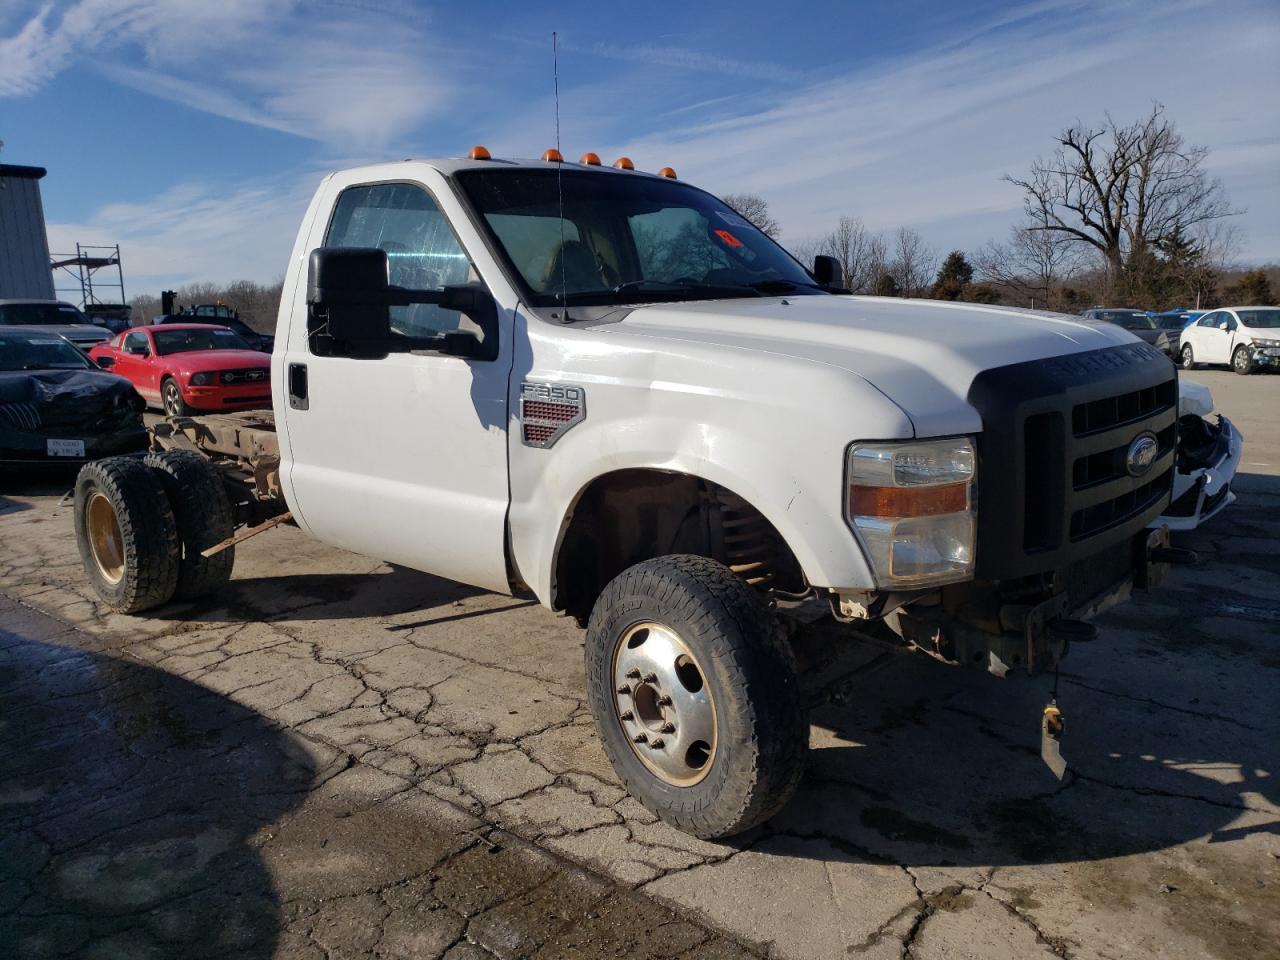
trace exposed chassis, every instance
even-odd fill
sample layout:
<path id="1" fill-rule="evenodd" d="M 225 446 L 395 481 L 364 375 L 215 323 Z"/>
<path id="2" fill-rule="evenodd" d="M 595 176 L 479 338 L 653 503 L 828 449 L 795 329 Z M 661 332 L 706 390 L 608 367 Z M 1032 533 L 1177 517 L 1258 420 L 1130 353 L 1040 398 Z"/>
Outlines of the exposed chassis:
<path id="1" fill-rule="evenodd" d="M 292 519 L 281 492 L 279 475 L 280 455 L 274 416 L 270 411 L 245 411 L 233 413 L 202 415 L 198 417 L 170 417 L 149 427 L 151 450 L 187 450 L 197 452 L 209 458 L 217 468 L 235 510 L 237 531 L 233 536 L 201 552 L 208 556 Z"/>

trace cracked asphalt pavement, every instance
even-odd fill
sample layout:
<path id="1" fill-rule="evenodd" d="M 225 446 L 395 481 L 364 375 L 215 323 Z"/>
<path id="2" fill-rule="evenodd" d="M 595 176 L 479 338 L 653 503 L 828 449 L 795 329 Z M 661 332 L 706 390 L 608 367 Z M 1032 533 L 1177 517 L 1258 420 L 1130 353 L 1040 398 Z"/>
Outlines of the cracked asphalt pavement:
<path id="1" fill-rule="evenodd" d="M 1280 623 L 1280 378 L 1199 372 L 1248 439 L 1237 504 L 1203 530 L 1176 540 L 1202 554 L 1199 567 L 1177 569 L 1164 588 L 1103 615 L 1099 639 L 1072 650 L 1059 678 L 1069 772 L 1059 784 L 1038 759 L 1038 722 L 1051 677 L 997 679 L 852 638 L 844 627 L 809 625 L 796 636 L 812 711 L 811 766 L 795 799 L 777 818 L 728 844 L 696 841 L 657 821 L 622 791 L 606 762 L 585 703 L 580 630 L 528 601 L 492 595 L 325 547 L 286 528 L 241 545 L 234 580 L 220 596 L 135 617 L 114 615 L 95 601 L 76 554 L 65 476 L 8 477 L 0 501 L 0 957 L 145 957 L 706 958 L 1263 958 L 1280 956 Z"/>

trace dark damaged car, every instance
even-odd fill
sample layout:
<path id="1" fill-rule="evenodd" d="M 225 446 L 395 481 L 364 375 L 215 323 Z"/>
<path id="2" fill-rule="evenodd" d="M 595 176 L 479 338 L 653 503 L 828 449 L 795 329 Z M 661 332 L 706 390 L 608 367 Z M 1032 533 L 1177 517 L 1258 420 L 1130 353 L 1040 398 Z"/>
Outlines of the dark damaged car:
<path id="1" fill-rule="evenodd" d="M 145 452 L 148 437 L 142 421 L 143 401 L 127 380 L 97 368 L 83 353 L 64 338 L 39 328 L 0 327 L 0 463 L 79 463 L 104 457 Z"/>

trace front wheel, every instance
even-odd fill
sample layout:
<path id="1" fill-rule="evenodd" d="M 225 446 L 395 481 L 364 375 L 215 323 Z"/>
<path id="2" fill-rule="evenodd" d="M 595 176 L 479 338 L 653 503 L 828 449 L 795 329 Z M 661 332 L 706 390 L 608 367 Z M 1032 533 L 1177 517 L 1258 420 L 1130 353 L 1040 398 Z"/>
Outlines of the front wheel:
<path id="1" fill-rule="evenodd" d="M 624 571 L 607 586 L 592 610 L 585 647 L 589 697 L 604 747 L 617 774 L 634 797 L 655 814 L 685 832 L 707 839 L 735 835 L 769 818 L 786 804 L 801 779 L 808 742 L 808 730 L 791 654 L 776 620 L 742 580 L 717 561 L 690 555 L 674 555 L 643 562 Z"/>
<path id="2" fill-rule="evenodd" d="M 178 384 L 173 378 L 166 378 L 162 385 L 162 400 L 165 413 L 170 416 L 188 416 L 191 412 L 191 408 L 186 404 Z"/>
<path id="3" fill-rule="evenodd" d="M 1196 363 L 1194 359 L 1193 350 L 1190 344 L 1186 344 L 1182 346 L 1180 353 L 1180 360 L 1182 369 L 1189 370 L 1195 369 Z"/>
<path id="4" fill-rule="evenodd" d="M 1232 359 L 1232 367 L 1235 373 L 1242 375 L 1249 375 L 1252 371 L 1252 359 L 1250 355 L 1248 347 L 1242 345 L 1235 350 Z"/>

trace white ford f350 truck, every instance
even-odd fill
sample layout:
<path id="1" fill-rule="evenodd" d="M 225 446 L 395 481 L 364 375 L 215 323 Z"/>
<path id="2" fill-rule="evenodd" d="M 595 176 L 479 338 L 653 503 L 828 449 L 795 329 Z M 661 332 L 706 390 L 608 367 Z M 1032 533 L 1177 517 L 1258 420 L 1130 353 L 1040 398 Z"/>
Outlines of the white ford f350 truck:
<path id="1" fill-rule="evenodd" d="M 288 264 L 272 362 L 273 412 L 171 418 L 155 427 L 147 460 L 110 459 L 86 466 L 76 484 L 76 529 L 87 574 L 106 603 L 127 613 L 210 592 L 229 578 L 236 542 L 287 519 L 326 543 L 497 592 L 527 592 L 586 627 L 586 680 L 601 739 L 619 776 L 638 799 L 665 820 L 703 838 L 736 834 L 784 805 L 799 780 L 809 735 L 780 612 L 793 603 L 822 600 L 840 621 L 884 620 L 905 642 L 944 660 L 1003 672 L 1054 666 L 1070 640 L 1092 637 L 1084 618 L 1136 587 L 1150 587 L 1177 556 L 1163 531 L 1146 529 L 1170 502 L 1177 414 L 1177 373 L 1167 357 L 1116 326 L 990 306 L 846 296 L 834 261 L 820 257 L 809 271 L 729 207 L 665 169 L 655 176 L 618 163 L 497 160 L 478 147 L 470 158 L 390 163 L 330 174 L 312 199 Z"/>

